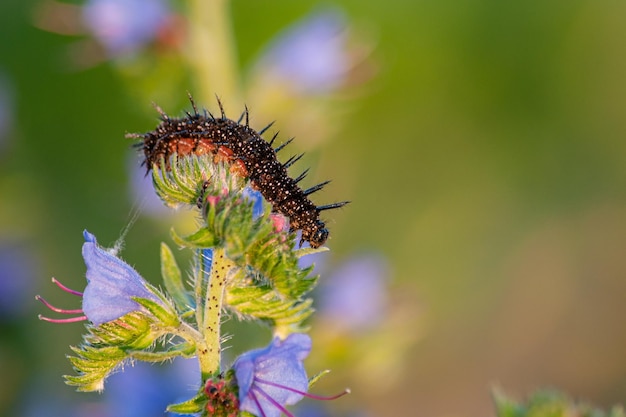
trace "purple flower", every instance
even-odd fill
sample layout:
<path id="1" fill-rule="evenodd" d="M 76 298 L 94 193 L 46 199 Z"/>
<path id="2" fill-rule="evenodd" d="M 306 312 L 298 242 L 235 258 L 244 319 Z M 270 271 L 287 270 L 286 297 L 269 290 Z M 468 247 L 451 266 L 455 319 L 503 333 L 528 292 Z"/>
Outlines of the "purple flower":
<path id="1" fill-rule="evenodd" d="M 332 90 L 343 84 L 345 78 L 352 65 L 347 46 L 346 22 L 342 14 L 334 10 L 326 10 L 307 17 L 286 30 L 271 44 L 258 63 L 259 70 L 274 79 L 291 84 L 295 89 L 301 92 L 317 92 L 324 93 Z"/>
<path id="2" fill-rule="evenodd" d="M 83 9 L 83 19 L 87 27 L 112 56 L 134 52 L 152 41 L 158 36 L 159 32 L 167 23 L 170 13 L 169 8 L 165 0 L 89 0 Z"/>
<path id="3" fill-rule="evenodd" d="M 53 306 L 40 296 L 35 297 L 53 311 L 61 314 L 78 316 L 62 319 L 53 319 L 39 315 L 39 319 L 56 323 L 68 323 L 85 320 L 90 320 L 95 326 L 115 320 L 129 313 L 143 309 L 133 298 L 140 298 L 147 299 L 170 311 L 174 308 L 169 306 L 165 300 L 158 295 L 158 291 L 149 284 L 129 265 L 117 257 L 113 253 L 102 248 L 98 245 L 94 235 L 85 230 L 83 234 L 85 241 L 83 245 L 82 252 L 87 269 L 86 275 L 87 283 L 84 293 L 67 288 L 54 278 L 53 283 L 67 293 L 82 297 L 82 309 L 61 309 Z"/>
<path id="4" fill-rule="evenodd" d="M 257 416 L 266 417 L 278 417 L 283 413 L 289 417 L 294 417 L 285 407 L 296 403 L 305 397 L 323 400 L 332 400 L 347 394 L 350 390 L 346 390 L 339 394 L 331 397 L 323 397 L 307 393 L 308 387 L 308 379 L 302 362 L 308 355 L 311 349 L 311 338 L 305 334 L 296 333 L 289 335 L 284 341 L 276 337 L 268 347 L 247 352 L 238 357 L 233 366 L 239 389 L 239 406 L 240 410 L 249 412 Z"/>
<path id="5" fill-rule="evenodd" d="M 368 329 L 379 323 L 385 312 L 387 305 L 387 281 L 389 273 L 386 261 L 377 254 L 364 254 L 353 257 L 344 263 L 332 273 L 320 288 L 319 307 L 320 316 L 326 318 L 335 325 L 347 330 L 358 331 Z"/>
<path id="6" fill-rule="evenodd" d="M 279 417 L 281 413 L 292 415 L 285 409 L 285 405 L 293 405 L 304 397 L 308 388 L 308 379 L 302 362 L 309 354 L 311 347 L 311 339 L 306 334 L 292 334 L 284 340 L 275 338 L 267 348 L 253 350 L 243 354 L 236 360 L 233 366 L 239 387 L 239 393 L 240 409 L 251 413 L 257 416 L 272 417 Z"/>
<path id="7" fill-rule="evenodd" d="M 97 325 L 114 320 L 127 314 L 141 309 L 140 305 L 131 298 L 135 297 L 148 299 L 170 309 L 165 303 L 148 284 L 132 267 L 98 245 L 94 235 L 85 230 L 83 233 L 85 240 L 82 251 L 83 256 L 87 269 L 86 276 L 88 283 L 83 295 L 83 311 L 87 317 L 93 324 Z"/>

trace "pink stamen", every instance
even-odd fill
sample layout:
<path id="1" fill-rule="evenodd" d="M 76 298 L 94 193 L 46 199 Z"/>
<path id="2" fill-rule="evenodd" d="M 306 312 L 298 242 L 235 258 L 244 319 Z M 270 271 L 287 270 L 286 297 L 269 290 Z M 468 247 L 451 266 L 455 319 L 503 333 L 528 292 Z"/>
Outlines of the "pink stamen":
<path id="1" fill-rule="evenodd" d="M 38 295 L 34 298 L 41 302 L 49 309 L 54 312 L 67 315 L 72 314 L 81 314 L 80 316 L 68 318 L 60 319 L 55 319 L 40 315 L 37 317 L 41 320 L 53 323 L 72 323 L 80 321 L 88 320 L 82 309 L 63 309 L 56 307 L 48 302 L 44 298 Z M 52 282 L 65 292 L 72 294 L 72 295 L 83 296 L 83 293 L 73 290 L 65 286 L 58 281 L 54 278 L 52 278 Z"/>
<path id="2" fill-rule="evenodd" d="M 52 281 L 52 282 L 64 291 L 74 295 L 81 296 L 83 296 L 83 293 L 78 291 L 73 290 L 67 287 L 62 284 L 57 280 L 53 276 Z"/>
<path id="3" fill-rule="evenodd" d="M 255 391 L 256 391 L 263 396 L 273 405 L 277 408 L 288 417 L 295 417 L 293 414 L 288 411 L 285 407 L 280 404 L 275 400 L 268 394 L 258 387 L 253 385 L 250 392 Z"/>
<path id="4" fill-rule="evenodd" d="M 269 381 L 256 377 L 255 376 L 255 381 L 268 385 L 276 387 L 290 391 L 304 396 L 308 398 L 319 400 L 333 400 L 341 397 L 352 392 L 348 389 L 347 389 L 340 393 L 336 395 L 332 396 L 321 396 L 312 394 L 305 392 L 286 386 Z"/>
<path id="5" fill-rule="evenodd" d="M 63 319 L 52 319 L 41 315 L 37 315 L 40 320 L 49 322 L 54 323 L 58 323 L 62 324 L 65 323 L 72 323 L 87 320 L 87 316 L 80 316 L 71 318 Z"/>
<path id="6" fill-rule="evenodd" d="M 57 312 L 63 314 L 78 314 L 83 313 L 82 309 L 75 309 L 71 310 L 58 308 L 52 305 L 48 302 L 42 297 L 38 295 L 34 297 L 36 298 L 35 299 L 43 303 L 46 307 L 55 312 Z"/>

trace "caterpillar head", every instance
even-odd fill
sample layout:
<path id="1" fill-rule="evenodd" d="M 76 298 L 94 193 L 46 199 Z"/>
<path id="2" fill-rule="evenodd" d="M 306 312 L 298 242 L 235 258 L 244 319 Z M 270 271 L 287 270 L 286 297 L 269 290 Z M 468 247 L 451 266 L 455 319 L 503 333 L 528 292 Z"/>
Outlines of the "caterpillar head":
<path id="1" fill-rule="evenodd" d="M 311 224 L 310 224 L 303 228 L 302 233 L 302 237 L 300 241 L 300 246 L 304 241 L 308 241 L 312 248 L 317 248 L 324 244 L 328 238 L 329 232 L 327 228 L 325 227 L 325 223 L 320 220 L 318 220 Z"/>

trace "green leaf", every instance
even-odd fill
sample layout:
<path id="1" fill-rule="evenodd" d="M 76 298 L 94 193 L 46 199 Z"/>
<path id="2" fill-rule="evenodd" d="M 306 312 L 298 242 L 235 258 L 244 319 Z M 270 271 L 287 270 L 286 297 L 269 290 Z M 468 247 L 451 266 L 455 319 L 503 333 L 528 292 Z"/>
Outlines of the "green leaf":
<path id="1" fill-rule="evenodd" d="M 161 243 L 161 271 L 165 287 L 169 295 L 171 296 L 179 310 L 179 311 L 184 312 L 193 309 L 194 302 L 192 297 L 185 287 L 183 281 L 181 271 L 177 264 L 172 251 L 165 243 Z"/>
<path id="2" fill-rule="evenodd" d="M 131 357 L 130 352 L 150 348 L 164 332 L 155 330 L 155 319 L 140 312 L 133 312 L 113 321 L 96 326 L 91 325 L 87 326 L 88 333 L 83 336 L 83 342 L 79 347 L 70 347 L 77 356 L 67 356 L 78 375 L 65 376 L 66 383 L 77 387 L 77 391 L 98 391 L 104 388 L 104 380 L 127 360 Z"/>
<path id="3" fill-rule="evenodd" d="M 118 346 L 127 349 L 142 349 L 148 347 L 156 337 L 157 333 L 153 333 L 152 326 L 155 320 L 142 313 L 137 311 L 128 314 L 116 320 L 110 322 L 104 323 L 99 326 L 88 326 L 89 333 L 83 337 L 88 345 L 99 346 Z"/>
<path id="4" fill-rule="evenodd" d="M 152 351 L 129 351 L 128 354 L 135 359 L 147 362 L 162 362 L 174 359 L 174 358 L 179 357 L 190 358 L 194 356 L 196 348 L 194 343 L 180 343 L 167 350 L 154 352 Z"/>
<path id="5" fill-rule="evenodd" d="M 312 307 L 312 299 L 297 299 L 281 297 L 278 293 L 269 286 L 261 287 L 248 287 L 242 286 L 227 288 L 225 302 L 228 308 L 243 318 L 252 318 L 262 320 L 277 328 L 282 328 L 281 332 L 286 334 L 304 330 L 302 323 L 315 311 Z"/>
<path id="6" fill-rule="evenodd" d="M 174 242 L 181 246 L 189 248 L 205 249 L 214 247 L 218 245 L 220 241 L 218 237 L 210 230 L 206 228 L 202 228 L 190 235 L 183 237 L 177 234 L 173 228 L 170 231 L 170 233 Z"/>
<path id="7" fill-rule="evenodd" d="M 127 355 L 121 348 L 84 346 L 80 348 L 70 347 L 78 356 L 74 357 L 68 357 L 74 368 L 79 374 L 75 376 L 64 376 L 67 385 L 76 386 L 78 391 L 86 392 L 95 391 L 101 391 L 104 387 L 104 379 L 109 375 L 127 359 Z"/>
<path id="8" fill-rule="evenodd" d="M 321 253 L 329 251 L 329 248 L 325 246 L 320 246 L 322 247 L 315 248 L 307 247 L 294 250 L 294 253 L 297 258 L 301 258 L 301 257 L 313 254 Z"/>
<path id="9" fill-rule="evenodd" d="M 171 310 L 167 309 L 161 304 L 149 299 L 138 297 L 131 297 L 134 301 L 141 305 L 149 311 L 157 320 L 162 327 L 169 328 L 167 327 L 174 328 L 179 325 L 180 321 L 176 312 Z"/>
<path id="10" fill-rule="evenodd" d="M 492 394 L 496 409 L 496 415 L 499 417 L 557 417 L 568 416 L 591 417 L 624 417 L 624 409 L 620 406 L 616 406 L 612 408 L 607 412 L 594 407 L 587 403 L 579 401 L 573 400 L 563 393 L 553 389 L 547 389 L 539 390 L 532 394 L 525 402 L 521 402 L 508 398 L 501 389 L 497 388 L 492 389 Z"/>
<path id="11" fill-rule="evenodd" d="M 180 403 L 169 405 L 166 410 L 171 413 L 186 414 L 194 414 L 202 412 L 206 406 L 207 400 L 206 396 L 201 393 L 191 399 Z"/>

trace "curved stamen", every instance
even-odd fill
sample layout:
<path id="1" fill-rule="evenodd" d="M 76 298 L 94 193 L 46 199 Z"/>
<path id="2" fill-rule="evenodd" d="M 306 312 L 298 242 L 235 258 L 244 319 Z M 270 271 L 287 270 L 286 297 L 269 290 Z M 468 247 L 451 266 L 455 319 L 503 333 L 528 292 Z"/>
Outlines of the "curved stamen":
<path id="1" fill-rule="evenodd" d="M 70 323 L 87 320 L 87 317 L 83 313 L 83 309 L 62 309 L 54 306 L 47 301 L 42 297 L 36 294 L 35 299 L 43 303 L 46 307 L 52 311 L 62 314 L 82 314 L 81 316 L 74 317 L 62 319 L 54 319 L 41 315 L 38 316 L 39 319 L 45 321 L 53 323 Z M 82 295 L 82 293 L 72 290 L 64 286 L 54 278 L 51 280 L 64 291 L 76 295 Z"/>
<path id="2" fill-rule="evenodd" d="M 67 287 L 62 284 L 57 280 L 53 276 L 52 281 L 52 282 L 64 291 L 74 295 L 81 296 L 83 296 L 83 293 L 78 291 L 73 290 Z"/>
<path id="3" fill-rule="evenodd" d="M 273 386 L 293 392 L 305 396 L 305 397 L 320 400 L 333 400 L 341 397 L 351 392 L 350 389 L 346 389 L 342 392 L 336 395 L 332 396 L 321 396 L 312 394 L 305 392 L 286 386 L 269 381 L 256 377 L 255 376 L 255 381 L 268 385 Z"/>
<path id="4" fill-rule="evenodd" d="M 71 318 L 63 319 L 52 319 L 41 315 L 37 315 L 40 320 L 49 322 L 54 323 L 72 323 L 80 321 L 84 321 L 87 320 L 87 316 L 80 316 Z"/>
<path id="5" fill-rule="evenodd" d="M 57 312 L 63 314 L 78 314 L 83 313 L 83 309 L 73 309 L 71 310 L 58 308 L 52 305 L 48 302 L 42 297 L 38 295 L 34 297 L 36 298 L 35 299 L 43 303 L 46 307 L 55 312 Z"/>
<path id="6" fill-rule="evenodd" d="M 288 417 L 295 417 L 293 414 L 288 411 L 285 407 L 280 404 L 275 400 L 268 394 L 260 388 L 257 386 L 252 385 L 251 392 L 256 391 L 264 397 L 273 405 L 277 408 Z"/>

